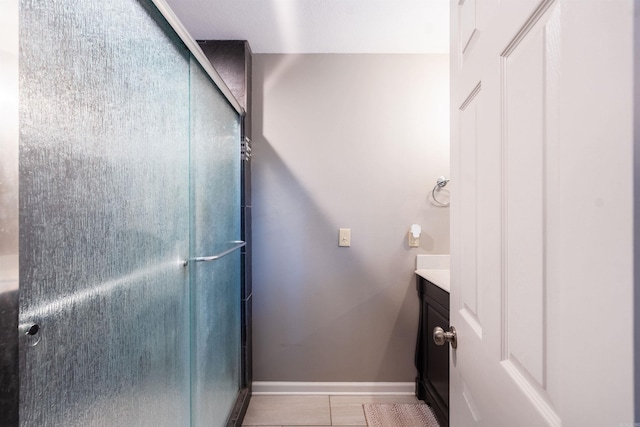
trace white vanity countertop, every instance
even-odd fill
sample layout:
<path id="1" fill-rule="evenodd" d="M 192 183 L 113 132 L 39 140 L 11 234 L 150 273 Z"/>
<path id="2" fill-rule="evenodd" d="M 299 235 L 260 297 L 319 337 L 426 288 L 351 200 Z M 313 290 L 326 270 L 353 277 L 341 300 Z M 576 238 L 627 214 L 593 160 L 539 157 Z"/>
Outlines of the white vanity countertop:
<path id="1" fill-rule="evenodd" d="M 415 270 L 415 273 L 420 276 L 444 290 L 450 293 L 450 270 L 421 269 Z"/>
<path id="2" fill-rule="evenodd" d="M 416 260 L 416 268 L 415 273 L 420 276 L 428 280 L 445 291 L 450 292 L 450 280 L 449 255 L 428 255 L 417 255 Z"/>

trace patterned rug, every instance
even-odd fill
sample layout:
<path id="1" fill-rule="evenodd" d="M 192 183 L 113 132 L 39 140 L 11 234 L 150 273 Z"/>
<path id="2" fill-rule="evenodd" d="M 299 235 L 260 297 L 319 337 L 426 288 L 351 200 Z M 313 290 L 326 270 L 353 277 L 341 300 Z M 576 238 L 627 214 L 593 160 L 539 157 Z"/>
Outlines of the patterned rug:
<path id="1" fill-rule="evenodd" d="M 425 404 L 363 404 L 367 425 L 370 427 L 440 427 L 429 406 Z"/>

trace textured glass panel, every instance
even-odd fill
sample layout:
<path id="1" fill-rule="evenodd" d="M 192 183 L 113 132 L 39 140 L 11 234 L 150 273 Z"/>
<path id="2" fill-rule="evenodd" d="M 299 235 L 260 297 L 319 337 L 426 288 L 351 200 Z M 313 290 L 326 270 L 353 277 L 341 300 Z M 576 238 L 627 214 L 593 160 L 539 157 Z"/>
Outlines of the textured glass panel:
<path id="1" fill-rule="evenodd" d="M 23 333 L 33 322 L 41 326 L 35 335 L 22 335 L 20 347 L 20 424 L 27 426 L 184 426 L 189 424 L 189 302 L 187 269 L 179 262 L 188 256 L 188 222 L 189 66 L 188 53 L 149 1 L 20 0 L 20 326 Z"/>
<path id="2" fill-rule="evenodd" d="M 194 257 L 212 256 L 231 248 L 240 236 L 240 118 L 210 81 L 196 61 L 191 60 L 191 170 L 192 196 L 191 250 Z M 240 308 L 240 249 L 216 261 L 192 263 L 192 282 L 191 286 L 192 310 L 192 426 L 224 426 L 230 413 L 240 387 L 240 353 L 241 349 Z"/>

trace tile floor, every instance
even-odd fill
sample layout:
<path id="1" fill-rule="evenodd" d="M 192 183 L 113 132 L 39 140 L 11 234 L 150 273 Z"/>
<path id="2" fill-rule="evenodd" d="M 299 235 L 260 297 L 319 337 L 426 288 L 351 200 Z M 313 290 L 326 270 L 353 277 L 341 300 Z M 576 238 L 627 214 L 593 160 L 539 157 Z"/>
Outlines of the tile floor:
<path id="1" fill-rule="evenodd" d="M 416 397 L 411 395 L 360 395 L 354 396 L 328 395 L 253 395 L 251 399 L 247 412 L 244 419 L 243 426 L 291 427 L 296 426 L 317 426 L 321 427 L 334 426 L 367 426 L 362 405 L 366 403 L 419 403 Z"/>

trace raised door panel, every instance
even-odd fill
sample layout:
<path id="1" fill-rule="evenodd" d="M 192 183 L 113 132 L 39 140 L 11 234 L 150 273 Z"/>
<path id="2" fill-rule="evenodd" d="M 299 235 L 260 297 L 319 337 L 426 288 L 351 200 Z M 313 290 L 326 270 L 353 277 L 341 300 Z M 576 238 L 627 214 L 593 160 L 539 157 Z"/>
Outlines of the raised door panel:
<path id="1" fill-rule="evenodd" d="M 482 335 L 482 324 L 480 319 L 478 295 L 479 297 L 477 270 L 477 205 L 478 183 L 477 177 L 478 159 L 478 131 L 479 111 L 482 100 L 482 86 L 479 82 L 468 95 L 458 110 L 459 124 L 459 134 L 461 151 L 458 162 L 459 166 L 458 191 L 460 195 L 461 210 L 467 214 L 467 220 L 461 224 L 460 235 L 460 260 L 466 267 L 461 273 L 460 281 L 461 309 L 461 315 L 480 339 Z"/>
<path id="2" fill-rule="evenodd" d="M 459 50 L 460 54 L 464 55 L 477 31 L 476 6 L 476 0 L 460 0 L 458 4 L 459 12 Z"/>
<path id="3" fill-rule="evenodd" d="M 557 101 L 554 91 L 557 84 L 556 71 L 559 67 L 556 42 L 559 33 L 558 9 L 553 2 L 544 2 L 535 12 L 511 41 L 501 56 L 501 66 L 504 194 L 503 203 L 503 296 L 502 300 L 503 326 L 502 362 L 509 374 L 524 387 L 525 392 L 552 424 L 560 423 L 556 405 L 547 391 L 547 338 L 549 326 L 547 320 L 547 247 L 548 233 L 546 225 L 548 214 L 549 198 L 553 196 L 553 186 L 549 184 L 549 162 L 553 163 L 553 149 L 548 150 L 548 145 L 555 142 L 550 131 L 554 125 L 554 106 Z"/>

